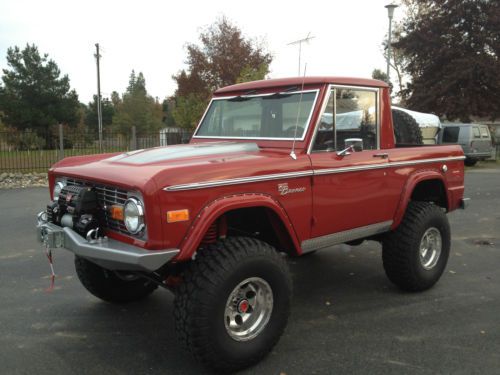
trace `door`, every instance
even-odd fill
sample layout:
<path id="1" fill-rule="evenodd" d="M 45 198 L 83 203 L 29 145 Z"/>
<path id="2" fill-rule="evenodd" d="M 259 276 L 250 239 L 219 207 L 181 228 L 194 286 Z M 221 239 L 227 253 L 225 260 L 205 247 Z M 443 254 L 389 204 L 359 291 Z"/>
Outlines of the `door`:
<path id="1" fill-rule="evenodd" d="M 383 223 L 387 226 L 392 217 L 393 212 L 388 207 L 388 200 L 395 198 L 389 196 L 385 190 L 387 182 L 387 172 L 385 167 L 388 162 L 387 153 L 379 149 L 379 110 L 377 89 L 341 87 L 331 87 L 324 111 L 317 127 L 310 151 L 311 162 L 314 171 L 313 182 L 313 215 L 311 235 L 317 237 Z M 340 152 L 353 143 L 357 143 L 355 150 Z"/>

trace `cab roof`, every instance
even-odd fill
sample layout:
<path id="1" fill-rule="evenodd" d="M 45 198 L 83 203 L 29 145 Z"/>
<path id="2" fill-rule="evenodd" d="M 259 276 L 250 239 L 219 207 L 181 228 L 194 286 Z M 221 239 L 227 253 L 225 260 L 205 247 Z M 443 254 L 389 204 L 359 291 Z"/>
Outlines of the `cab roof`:
<path id="1" fill-rule="evenodd" d="M 297 86 L 308 85 L 331 84 L 346 85 L 350 86 L 379 87 L 387 88 L 388 84 L 382 81 L 373 79 L 346 77 L 319 76 L 317 77 L 297 77 L 273 79 L 255 81 L 237 84 L 224 87 L 217 90 L 214 94 L 224 94 L 234 92 L 267 89 L 275 87 Z"/>

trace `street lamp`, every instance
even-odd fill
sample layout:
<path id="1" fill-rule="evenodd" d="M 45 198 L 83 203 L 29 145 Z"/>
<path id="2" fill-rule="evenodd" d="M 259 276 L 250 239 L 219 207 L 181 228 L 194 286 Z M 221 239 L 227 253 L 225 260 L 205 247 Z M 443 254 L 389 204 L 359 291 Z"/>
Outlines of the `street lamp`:
<path id="1" fill-rule="evenodd" d="M 388 38 L 387 51 L 387 69 L 386 71 L 388 84 L 390 84 L 390 69 L 391 47 L 392 26 L 392 22 L 394 11 L 398 6 L 398 5 L 392 3 L 385 6 L 385 9 L 386 7 L 388 11 L 389 25 Z"/>

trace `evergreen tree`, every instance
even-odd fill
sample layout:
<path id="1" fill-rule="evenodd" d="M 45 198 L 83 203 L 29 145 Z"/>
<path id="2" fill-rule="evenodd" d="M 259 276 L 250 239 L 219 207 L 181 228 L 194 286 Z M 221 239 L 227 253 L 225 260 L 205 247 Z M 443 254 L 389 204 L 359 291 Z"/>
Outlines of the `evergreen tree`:
<path id="1" fill-rule="evenodd" d="M 84 124 L 88 127 L 92 129 L 98 129 L 98 122 L 97 99 L 97 95 L 93 95 L 93 101 L 88 104 L 88 106 L 85 106 L 84 117 Z M 107 98 L 103 98 L 101 101 L 102 121 L 103 127 L 111 125 L 114 113 L 115 112 L 113 103 Z"/>
<path id="2" fill-rule="evenodd" d="M 158 131 L 163 125 L 162 121 L 163 115 L 162 105 L 156 100 L 147 94 L 145 79 L 141 71 L 137 76 L 133 70 L 129 79 L 129 84 L 126 91 L 120 99 L 115 92 L 111 95 L 114 106 L 115 113 L 113 117 L 112 124 L 120 133 L 128 135 L 131 131 L 132 126 L 135 126 L 138 136 Z"/>
<path id="3" fill-rule="evenodd" d="M 40 134 L 48 130 L 50 126 L 60 123 L 75 125 L 79 122 L 79 105 L 78 97 L 75 91 L 70 89 L 70 82 L 67 74 L 61 77 L 61 73 L 56 63 L 48 58 L 47 54 L 41 56 L 36 46 L 28 44 L 22 51 L 16 46 L 7 50 L 7 64 L 9 68 L 3 70 L 3 88 L 0 92 L 0 109 L 3 113 L 3 121 L 10 126 L 23 130 L 28 128 L 34 130 Z"/>

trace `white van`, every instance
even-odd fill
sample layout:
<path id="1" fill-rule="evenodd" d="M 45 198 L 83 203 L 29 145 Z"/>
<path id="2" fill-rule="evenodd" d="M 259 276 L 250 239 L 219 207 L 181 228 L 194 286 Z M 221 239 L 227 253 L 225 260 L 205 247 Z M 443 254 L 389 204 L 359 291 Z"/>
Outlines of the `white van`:
<path id="1" fill-rule="evenodd" d="M 439 135 L 438 140 L 438 144 L 460 144 L 462 147 L 466 158 L 464 162 L 467 166 L 474 166 L 478 161 L 487 159 L 491 157 L 493 147 L 492 140 L 489 129 L 487 125 L 458 123 L 443 123 L 443 128 Z"/>

